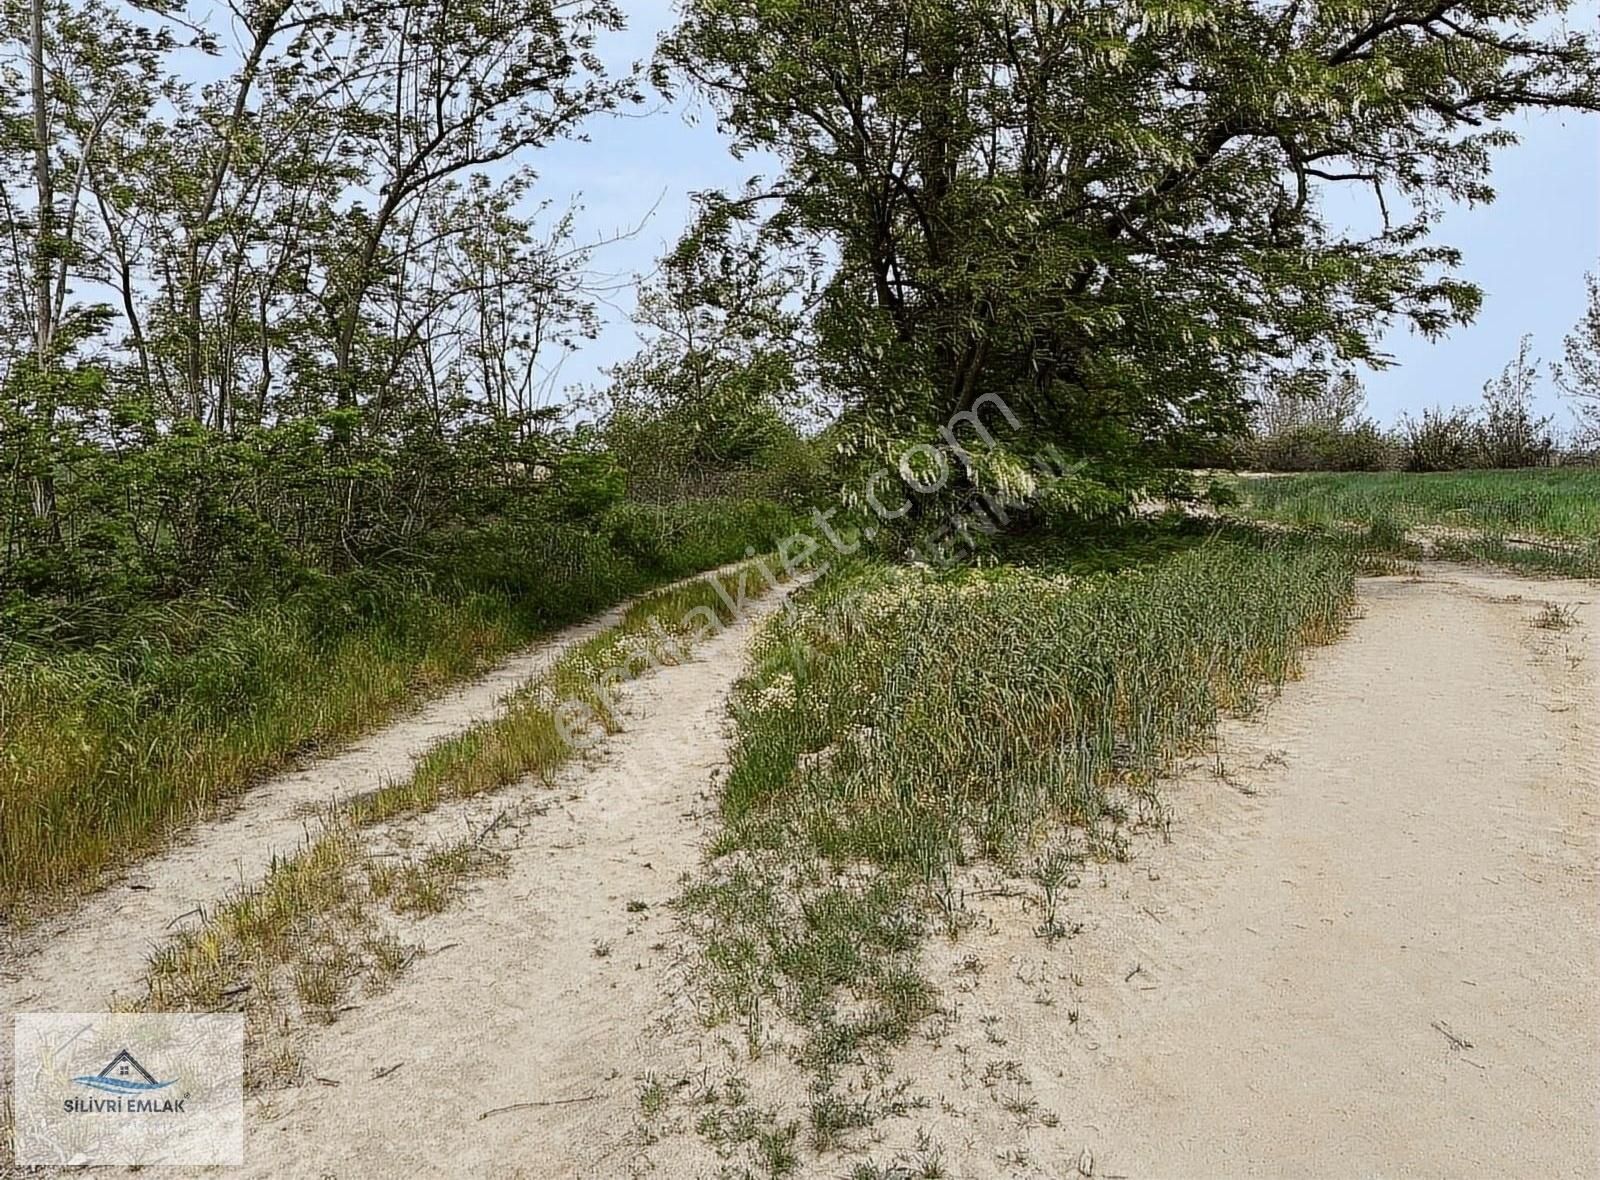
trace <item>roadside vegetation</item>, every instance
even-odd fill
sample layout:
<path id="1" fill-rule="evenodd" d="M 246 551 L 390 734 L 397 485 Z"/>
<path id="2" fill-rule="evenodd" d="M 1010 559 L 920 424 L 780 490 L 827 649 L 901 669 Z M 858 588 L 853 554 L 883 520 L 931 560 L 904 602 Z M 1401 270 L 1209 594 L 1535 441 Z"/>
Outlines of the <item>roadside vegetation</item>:
<path id="1" fill-rule="evenodd" d="M 101 0 L 28 0 L 1 33 L 20 68 L 0 102 L 14 133 L 1 152 L 15 194 L 0 209 L 0 907 L 76 887 L 299 750 L 368 729 L 404 701 L 561 622 L 774 539 L 759 501 L 863 511 L 875 495 L 909 506 L 877 548 L 893 561 L 984 506 L 1023 504 L 1000 528 L 1106 518 L 1160 494 L 1178 470 L 1217 462 L 1248 434 L 1257 393 L 1283 374 L 1343 372 L 1383 360 L 1382 333 L 1402 325 L 1435 336 L 1473 317 L 1483 297 L 1428 232 L 1438 204 L 1488 197 L 1498 123 L 1520 111 L 1600 106 L 1600 43 L 1564 29 L 1559 0 L 1446 7 L 1399 18 L 1322 4 L 1285 20 L 1259 6 L 1038 14 L 981 0 L 873 7 L 688 0 L 643 68 L 609 61 L 626 14 L 606 0 L 519 0 L 491 12 L 424 0 L 402 20 L 385 4 L 291 0 L 236 13 Z M 641 349 L 590 389 L 559 389 L 561 359 L 593 336 L 615 291 L 577 217 L 545 204 L 539 153 L 576 142 L 652 93 L 704 102 L 734 152 L 759 151 L 766 172 L 747 191 L 699 192 L 681 237 L 632 293 Z M 1487 394 L 1471 444 L 1496 465 L 1546 460 L 1546 435 L 1526 396 L 1533 364 L 1526 349 Z M 1360 240 L 1322 219 L 1321 190 L 1344 188 L 1404 213 Z M 1562 360 L 1563 388 L 1593 401 L 1593 314 Z M 206 85 L 192 83 L 194 53 L 207 54 Z"/>
<path id="2" fill-rule="evenodd" d="M 476 541 L 506 546 L 492 567 L 360 572 L 318 580 L 305 589 L 238 611 L 221 602 L 187 601 L 142 609 L 109 637 L 85 647 L 15 642 L 0 658 L 0 915 L 93 882 L 100 870 L 123 863 L 276 766 L 375 726 L 416 698 L 563 624 L 597 612 L 636 592 L 743 557 L 753 545 L 764 549 L 791 526 L 790 513 L 772 503 L 713 500 L 664 507 L 624 506 L 589 530 L 559 525 Z"/>
<path id="3" fill-rule="evenodd" d="M 1366 417 L 1355 370 L 1385 363 L 1389 331 L 1439 336 L 1473 318 L 1484 297 L 1432 231 L 1447 204 L 1490 199 L 1493 156 L 1521 111 L 1600 110 L 1600 34 L 1570 27 L 1567 0 L 1444 0 L 1425 6 L 1140 0 L 1032 7 L 993 0 L 681 0 L 649 63 L 612 68 L 627 15 L 611 1 L 271 0 L 234 7 L 110 0 L 23 0 L 7 9 L 0 265 L 0 920 L 14 920 L 92 886 L 274 770 L 360 733 L 534 637 L 653 589 L 622 621 L 513 694 L 504 715 L 439 743 L 401 783 L 378 783 L 326 817 L 327 833 L 156 953 L 149 1003 L 167 1007 L 245 1006 L 261 1029 L 292 1008 L 330 1020 L 356 977 L 381 986 L 412 954 L 389 921 L 447 906 L 460 881 L 495 864 L 492 829 L 399 859 L 372 855 L 385 824 L 552 773 L 575 755 L 560 708 L 577 701 L 594 735 L 617 725 L 601 674 L 670 662 L 730 611 L 710 584 L 660 587 L 806 535 L 842 557 L 794 615 L 768 625 L 734 705 L 737 739 L 710 859 L 681 902 L 702 943 L 706 1016 L 739 1027 L 753 1052 L 787 1039 L 814 1075 L 807 1142 L 822 1150 L 905 1098 L 845 1094 L 838 1069 L 895 1045 L 942 1003 L 917 966 L 927 932 L 962 930 L 961 874 L 986 861 L 1033 882 L 1045 940 L 1068 928 L 1057 902 L 1076 865 L 1118 855 L 1130 828 L 1163 824 L 1162 773 L 1206 746 L 1221 715 L 1248 712 L 1344 625 L 1356 572 L 1414 555 L 1409 529 L 1471 527 L 1435 540 L 1477 555 L 1593 568 L 1597 530 L 1593 476 L 1565 473 L 1246 483 L 1191 475 L 1260 459 L 1284 466 L 1443 469 L 1543 465 L 1581 454 L 1536 409 L 1528 345 L 1470 411 L 1432 411 L 1396 435 Z M 740 190 L 695 192 L 688 224 L 648 277 L 617 283 L 574 210 L 551 209 L 540 173 L 624 108 L 681 97 L 708 112 L 732 152 L 763 169 Z M 590 387 L 560 388 L 562 365 L 626 293 L 642 346 Z M 1600 287 L 1557 375 L 1590 414 L 1600 401 Z M 798 1130 L 748 1128 L 772 1175 L 794 1170 Z M 1344 193 L 1373 204 L 1361 234 L 1324 219 Z M 1213 518 L 1239 499 L 1276 530 Z"/>
<path id="4" fill-rule="evenodd" d="M 685 890 L 679 905 L 700 940 L 699 974 L 707 1020 L 735 1027 L 754 1055 L 787 1044 L 814 1076 L 808 1116 L 811 1146 L 823 1151 L 875 1115 L 834 1087 L 841 1071 L 874 1059 L 906 1038 L 942 1001 L 918 969 L 918 947 L 931 931 L 958 938 L 964 928 L 963 876 L 980 861 L 996 864 L 1037 891 L 1041 939 L 1071 933 L 1062 891 L 1087 862 L 1121 856 L 1131 829 L 1161 830 L 1166 809 L 1159 780 L 1179 759 L 1205 752 L 1220 716 L 1247 713 L 1300 668 L 1304 648 L 1338 636 L 1353 604 L 1353 564 L 1329 546 L 1179 526 L 1173 552 L 1148 561 L 1137 546 L 1121 568 L 1082 574 L 1004 564 L 949 573 L 872 563 L 830 576 L 806 594 L 798 612 L 767 624 L 735 701 L 736 739 L 706 868 Z"/>

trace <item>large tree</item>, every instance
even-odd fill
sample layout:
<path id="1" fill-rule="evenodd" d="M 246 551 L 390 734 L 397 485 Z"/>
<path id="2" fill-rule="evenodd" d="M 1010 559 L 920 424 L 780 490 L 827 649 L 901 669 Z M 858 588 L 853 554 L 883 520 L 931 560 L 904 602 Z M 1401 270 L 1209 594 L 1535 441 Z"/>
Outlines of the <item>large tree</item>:
<path id="1" fill-rule="evenodd" d="M 818 324 L 830 381 L 856 419 L 888 440 L 945 420 L 990 392 L 1005 397 L 1031 431 L 1079 453 L 1173 459 L 1197 436 L 1242 428 L 1250 378 L 1265 365 L 1317 351 L 1346 362 L 1382 362 L 1375 340 L 1398 317 L 1431 334 L 1473 315 L 1480 292 L 1450 275 L 1458 254 L 1426 236 L 1444 201 L 1489 199 L 1490 151 L 1513 138 L 1497 124 L 1522 107 L 1597 108 L 1597 35 L 1566 29 L 1562 0 L 1081 0 L 687 0 L 680 24 L 661 42 L 657 72 L 662 84 L 687 83 L 709 97 L 738 150 L 775 154 L 782 171 L 736 199 L 754 217 L 776 209 L 791 228 L 830 242 L 839 262 Z M 1360 186 L 1372 195 L 1374 233 L 1350 233 L 1323 214 L 1321 197 L 1329 186 Z"/>

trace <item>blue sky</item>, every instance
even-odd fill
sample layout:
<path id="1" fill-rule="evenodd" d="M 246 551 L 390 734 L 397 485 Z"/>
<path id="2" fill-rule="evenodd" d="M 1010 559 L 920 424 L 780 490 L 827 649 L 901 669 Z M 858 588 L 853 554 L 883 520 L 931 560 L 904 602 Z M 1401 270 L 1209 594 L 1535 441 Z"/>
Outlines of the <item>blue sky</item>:
<path id="1" fill-rule="evenodd" d="M 1484 382 L 1496 375 L 1515 354 L 1521 334 L 1532 333 L 1534 354 L 1548 361 L 1559 358 L 1563 339 L 1581 314 L 1585 301 L 1584 273 L 1600 268 L 1600 115 L 1540 112 L 1507 123 L 1523 140 L 1499 155 L 1493 177 L 1498 199 L 1486 206 L 1449 208 L 1435 232 L 1435 240 L 1458 247 L 1464 255 L 1459 275 L 1480 285 L 1485 301 L 1474 322 L 1433 343 L 1401 327 L 1390 332 L 1384 346 L 1398 363 L 1384 372 L 1364 374 L 1372 413 L 1385 422 L 1428 405 L 1458 403 L 1477 398 Z M 1569 412 L 1545 372 L 1540 393 L 1543 406 L 1565 421 Z"/>
<path id="2" fill-rule="evenodd" d="M 1600 266 L 1600 116 L 1541 112 L 1510 123 L 1524 141 L 1500 155 L 1494 177 L 1499 199 L 1489 206 L 1451 208 L 1443 217 L 1435 239 L 1457 246 L 1465 254 L 1461 275 L 1484 287 L 1485 302 L 1476 322 L 1432 343 L 1400 327 L 1390 332 L 1383 345 L 1398 363 L 1387 371 L 1363 373 L 1372 413 L 1384 422 L 1431 405 L 1471 402 L 1514 354 L 1521 334 L 1533 334 L 1535 354 L 1548 361 L 1559 356 L 1562 339 L 1583 310 L 1585 273 Z M 578 220 L 581 235 L 595 240 L 639 227 L 631 238 L 604 246 L 594 256 L 595 271 L 620 279 L 648 270 L 688 222 L 693 191 L 736 186 L 763 169 L 761 160 L 733 160 L 708 111 L 665 106 L 653 97 L 636 115 L 593 122 L 588 143 L 556 144 L 533 161 L 541 176 L 540 192 L 560 205 L 576 199 L 584 209 Z M 631 287 L 609 296 L 603 333 L 563 363 L 559 384 L 601 385 L 601 369 L 632 354 L 637 340 L 627 319 Z M 658 32 L 672 19 L 665 0 L 628 5 L 630 28 L 602 46 L 606 59 L 619 65 L 648 58 Z M 1568 412 L 1545 374 L 1540 397 L 1545 408 L 1565 418 Z"/>

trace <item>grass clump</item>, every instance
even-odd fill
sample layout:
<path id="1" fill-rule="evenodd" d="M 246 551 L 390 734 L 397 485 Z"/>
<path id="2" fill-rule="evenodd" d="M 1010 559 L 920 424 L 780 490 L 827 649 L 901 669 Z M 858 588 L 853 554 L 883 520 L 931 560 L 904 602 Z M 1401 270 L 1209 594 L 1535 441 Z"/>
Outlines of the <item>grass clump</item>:
<path id="1" fill-rule="evenodd" d="M 819 1072 L 859 1058 L 866 1052 L 899 1042 L 933 1006 L 933 991 L 915 970 L 915 956 L 922 934 L 920 916 L 904 880 L 884 874 L 837 881 L 822 863 L 789 864 L 770 858 L 736 860 L 729 869 L 689 885 L 679 903 L 701 935 L 704 954 L 701 978 L 707 1022 L 741 1021 L 751 1057 L 762 1054 L 768 1035 L 766 1004 L 777 997 L 773 1016 L 797 1021 L 811 1031 L 801 1059 Z M 843 988 L 850 989 L 848 1002 L 840 1002 Z"/>
<path id="2" fill-rule="evenodd" d="M 1576 607 L 1547 602 L 1533 620 L 1532 625 L 1539 629 L 1555 631 L 1564 631 L 1572 629 L 1577 623 Z"/>
<path id="3" fill-rule="evenodd" d="M 157 951 L 149 962 L 147 1005 L 154 1010 L 211 1010 L 225 1007 L 230 999 L 257 988 L 264 974 L 286 966 L 300 989 L 314 992 L 319 1000 L 327 999 L 326 983 L 317 978 L 316 963 L 328 961 L 342 945 L 328 936 L 334 915 L 359 916 L 363 899 L 356 873 L 362 854 L 352 831 L 334 827 L 296 856 L 275 861 L 263 883 L 224 902 L 197 928 L 185 931 Z"/>
<path id="4" fill-rule="evenodd" d="M 456 896 L 464 880 L 498 864 L 498 859 L 473 842 L 464 841 L 427 852 L 420 860 L 404 864 L 395 872 L 384 893 L 379 893 L 374 881 L 374 893 L 387 899 L 396 914 L 425 916 L 442 912 Z"/>
<path id="5" fill-rule="evenodd" d="M 305 1017 L 326 1024 L 359 982 L 379 991 L 410 964 L 417 951 L 387 926 L 396 918 L 424 917 L 444 909 L 469 878 L 495 871 L 503 862 L 501 855 L 471 839 L 432 848 L 413 860 L 370 856 L 349 824 L 336 821 L 299 854 L 276 862 L 263 882 L 224 901 L 198 927 L 181 933 L 151 956 L 143 1008 L 162 1011 L 242 1009 L 253 1015 L 275 1011 L 292 995 Z"/>

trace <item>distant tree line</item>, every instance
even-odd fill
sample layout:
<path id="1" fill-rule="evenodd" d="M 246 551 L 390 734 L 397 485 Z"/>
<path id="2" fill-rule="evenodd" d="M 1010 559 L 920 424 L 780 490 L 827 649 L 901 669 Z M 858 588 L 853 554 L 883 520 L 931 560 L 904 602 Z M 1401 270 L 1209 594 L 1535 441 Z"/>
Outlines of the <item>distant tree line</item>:
<path id="1" fill-rule="evenodd" d="M 1258 390 L 1251 433 L 1229 456 L 1237 465 L 1272 471 L 1346 471 L 1498 469 L 1600 462 L 1600 284 L 1590 275 L 1586 313 L 1565 341 L 1564 359 L 1550 367 L 1557 384 L 1571 400 L 1576 422 L 1564 430 L 1555 415 L 1538 413 L 1535 403 L 1541 364 L 1531 354 L 1531 337 L 1521 338 L 1516 355 L 1498 377 L 1486 383 L 1477 405 L 1424 408 L 1418 416 L 1405 415 L 1396 427 L 1383 427 L 1367 414 L 1365 393 L 1355 373 L 1310 367 L 1273 374 Z"/>

